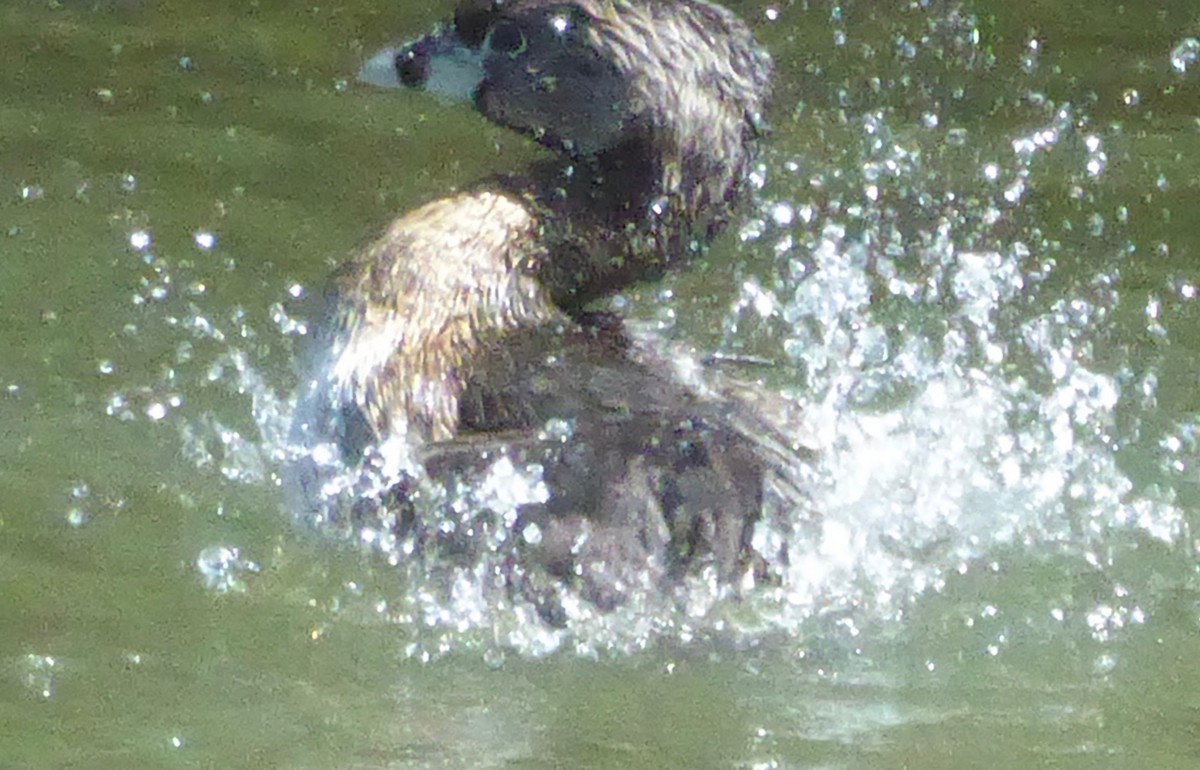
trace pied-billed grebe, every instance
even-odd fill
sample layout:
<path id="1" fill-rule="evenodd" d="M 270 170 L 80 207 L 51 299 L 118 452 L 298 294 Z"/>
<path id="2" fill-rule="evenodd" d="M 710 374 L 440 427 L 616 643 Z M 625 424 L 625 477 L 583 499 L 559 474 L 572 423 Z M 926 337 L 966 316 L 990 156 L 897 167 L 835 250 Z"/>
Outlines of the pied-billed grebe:
<path id="1" fill-rule="evenodd" d="M 409 473 L 443 479 L 466 474 L 499 456 L 541 466 L 548 497 L 521 506 L 504 554 L 510 580 L 536 586 L 543 575 L 581 584 L 585 597 L 605 608 L 639 586 L 711 564 L 721 579 L 734 582 L 762 568 L 765 559 L 750 546 L 769 494 L 776 509 L 789 509 L 795 451 L 743 401 L 703 396 L 644 350 L 633 351 L 622 325 L 609 315 L 584 313 L 583 303 L 632 281 L 654 276 L 708 242 L 725 221 L 746 180 L 759 127 L 771 63 L 740 21 L 721 7 L 698 1 L 467 3 L 458 10 L 454 23 L 410 46 L 378 55 L 364 70 L 367 78 L 441 88 L 443 65 L 480 76 L 467 88 L 479 109 L 491 119 L 535 136 L 559 154 L 524 177 L 501 178 L 419 208 L 394 221 L 381 238 L 352 258 L 337 277 L 324 354 L 303 390 L 294 433 L 318 465 L 334 450 L 351 463 L 385 445 L 402 449 Z M 409 511 L 396 527 L 407 534 L 427 526 Z M 321 475 L 302 470 L 298 479 L 312 499 Z M 543 588 L 525 594 L 542 603 Z"/>

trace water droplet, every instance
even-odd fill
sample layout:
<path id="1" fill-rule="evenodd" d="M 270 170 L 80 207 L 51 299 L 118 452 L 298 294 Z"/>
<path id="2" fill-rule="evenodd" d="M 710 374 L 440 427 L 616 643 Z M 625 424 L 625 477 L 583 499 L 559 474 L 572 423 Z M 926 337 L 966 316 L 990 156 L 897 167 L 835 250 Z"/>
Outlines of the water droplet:
<path id="1" fill-rule="evenodd" d="M 252 561 L 242 559 L 238 548 L 214 544 L 203 549 L 197 557 L 196 565 L 206 589 L 221 594 L 233 592 L 244 592 L 246 588 L 243 578 L 246 573 L 255 574 L 260 570 L 259 565 Z"/>
<path id="2" fill-rule="evenodd" d="M 1193 37 L 1183 39 L 1170 53 L 1170 63 L 1173 70 L 1180 74 L 1185 74 L 1189 66 L 1195 63 L 1200 57 L 1200 41 Z"/>
<path id="3" fill-rule="evenodd" d="M 59 666 L 59 661 L 52 655 L 39 655 L 31 653 L 20 660 L 20 676 L 23 684 L 30 692 L 43 699 L 48 699 L 54 696 L 56 688 L 56 670 Z"/>
<path id="4" fill-rule="evenodd" d="M 150 233 L 144 230 L 135 230 L 129 234 L 129 243 L 132 248 L 137 251 L 144 251 L 150 246 L 152 241 Z"/>
<path id="5" fill-rule="evenodd" d="M 198 249 L 205 251 L 210 250 L 216 246 L 216 238 L 214 234 L 208 231 L 198 231 L 193 234 L 193 242 Z"/>

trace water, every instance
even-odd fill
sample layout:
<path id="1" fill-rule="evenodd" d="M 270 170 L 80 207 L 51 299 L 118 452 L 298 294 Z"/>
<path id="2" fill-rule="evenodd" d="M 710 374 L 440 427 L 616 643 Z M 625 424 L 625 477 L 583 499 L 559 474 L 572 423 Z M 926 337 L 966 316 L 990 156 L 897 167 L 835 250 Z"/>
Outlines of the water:
<path id="1" fill-rule="evenodd" d="M 330 266 L 398 211 L 533 157 L 521 141 L 420 95 L 370 92 L 347 84 L 365 48 L 424 29 L 440 12 L 359 3 L 337 6 L 112 3 L 14 6 L 1 11 L 0 261 L 0 477 L 8 493 L 0 508 L 0 736 L 5 766 L 553 767 L 1193 766 L 1196 644 L 1197 347 L 1196 80 L 1190 4 L 1066 3 L 1013 10 L 1003 3 L 741 6 L 781 64 L 773 135 L 755 203 L 698 269 L 621 297 L 622 311 L 785 395 L 824 450 L 810 471 L 815 524 L 804 522 L 783 585 L 756 589 L 744 601 L 641 607 L 556 631 L 487 592 L 486 574 L 419 569 L 380 534 L 296 526 L 278 484 L 296 375 Z"/>

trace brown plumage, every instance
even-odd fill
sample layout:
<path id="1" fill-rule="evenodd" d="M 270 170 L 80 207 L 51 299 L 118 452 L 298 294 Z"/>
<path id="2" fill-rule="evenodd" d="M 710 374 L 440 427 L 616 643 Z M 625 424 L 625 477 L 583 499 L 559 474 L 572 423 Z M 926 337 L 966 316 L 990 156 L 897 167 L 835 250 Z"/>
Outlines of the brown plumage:
<path id="1" fill-rule="evenodd" d="M 524 329 L 547 326 L 561 316 L 534 275 L 547 253 L 538 236 L 538 222 L 520 200 L 500 192 L 481 190 L 431 202 L 392 222 L 384 235 L 348 262 L 336 278 L 336 332 L 333 337 L 330 382 L 335 400 L 358 407 L 376 440 L 394 431 L 408 432 L 418 442 L 450 440 L 458 431 L 459 415 L 458 401 L 465 380 L 478 368 L 475 363 L 491 346 Z"/>

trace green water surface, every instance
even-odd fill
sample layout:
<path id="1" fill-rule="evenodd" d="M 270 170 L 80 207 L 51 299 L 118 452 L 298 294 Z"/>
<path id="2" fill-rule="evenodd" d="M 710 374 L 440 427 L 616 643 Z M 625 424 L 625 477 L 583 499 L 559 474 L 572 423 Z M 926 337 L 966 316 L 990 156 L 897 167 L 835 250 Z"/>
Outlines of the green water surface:
<path id="1" fill-rule="evenodd" d="M 568 650 L 540 659 L 478 646 L 414 656 L 412 629 L 381 618 L 395 575 L 379 558 L 296 531 L 270 478 L 246 482 L 187 451 L 186 426 L 255 436 L 249 397 L 212 384 L 215 353 L 236 347 L 278 393 L 294 385 L 300 336 L 278 332 L 270 308 L 310 318 L 330 267 L 398 212 L 491 173 L 518 168 L 537 151 L 462 107 L 442 105 L 422 94 L 374 92 L 351 81 L 365 50 L 421 31 L 449 12 L 448 4 L 189 0 L 11 1 L 0 7 L 0 768 L 996 768 L 1193 768 L 1200 765 L 1200 585 L 1190 524 L 1199 513 L 1197 445 L 1200 252 L 1200 61 L 1173 69 L 1170 52 L 1200 33 L 1200 9 L 1192 2 L 1026 0 L 737 3 L 779 64 L 766 197 L 814 205 L 884 251 L 898 220 L 909 238 L 947 223 L 958 251 L 1030 247 L 1025 289 L 995 306 L 998 338 L 1016 345 L 1030 317 L 1088 313 L 1068 355 L 1118 384 L 1110 431 L 1089 445 L 1108 448 L 1129 524 L 1093 515 L 1094 474 L 1067 491 L 1062 536 L 1041 525 L 972 559 L 868 630 L 820 620 L 736 642 L 667 643 L 629 654 L 578 656 Z M 772 250 L 743 248 L 733 232 L 691 274 L 671 280 L 677 324 L 700 349 L 778 354 L 778 336 L 730 331 L 727 313 L 748 275 L 772 281 Z M 874 196 L 861 197 L 872 115 L 887 123 L 890 142 L 914 149 L 922 185 L 956 193 L 929 203 L 907 195 L 903 168 Z M 1036 153 L 1020 202 L 991 222 L 973 214 L 1016 178 L 988 179 L 987 163 L 1011 169 L 1015 139 L 1033 136 L 1066 104 L 1071 135 Z M 939 331 L 951 306 L 897 303 L 876 287 L 875 319 L 890 319 L 897 339 Z M 203 585 L 195 561 L 212 545 L 229 545 L 255 566 L 226 594 Z M 635 315 L 661 317 L 660 286 L 629 293 Z M 874 408 L 884 413 L 922 387 L 920 375 L 883 392 Z M 1176 516 L 1165 534 L 1137 524 L 1136 513 L 1168 507 Z M 1036 391 L 1043 369 L 1012 356 L 1012 381 Z M 1101 137 L 1105 167 L 1089 176 L 1087 135 Z M 221 340 L 186 331 L 200 316 L 222 329 Z"/>

